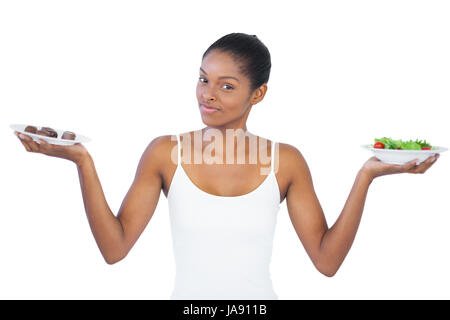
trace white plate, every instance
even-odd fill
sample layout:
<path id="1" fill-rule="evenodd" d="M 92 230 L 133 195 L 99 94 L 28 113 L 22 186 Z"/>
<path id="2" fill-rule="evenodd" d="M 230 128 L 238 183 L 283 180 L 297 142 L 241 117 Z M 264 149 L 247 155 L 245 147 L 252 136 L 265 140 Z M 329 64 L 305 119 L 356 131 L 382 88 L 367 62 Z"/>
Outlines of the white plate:
<path id="1" fill-rule="evenodd" d="M 439 153 L 447 151 L 448 149 L 443 147 L 433 146 L 431 150 L 405 150 L 383 149 L 373 148 L 373 144 L 366 145 L 361 145 L 364 149 L 372 151 L 376 157 L 380 160 L 385 163 L 394 164 L 404 164 L 412 160 L 416 159 L 420 160 L 415 164 L 419 164 L 424 161 L 429 157 Z"/>
<path id="2" fill-rule="evenodd" d="M 91 139 L 85 136 L 79 134 L 75 131 L 76 139 L 74 140 L 61 139 L 63 132 L 68 130 L 53 129 L 57 132 L 58 136 L 57 138 L 49 137 L 31 133 L 29 132 L 25 132 L 24 129 L 29 125 L 25 124 L 11 124 L 10 127 L 16 131 L 23 134 L 30 136 L 36 143 L 39 138 L 51 144 L 60 145 L 72 145 L 78 143 L 82 143 L 91 141 Z M 42 127 L 36 126 L 38 130 Z"/>

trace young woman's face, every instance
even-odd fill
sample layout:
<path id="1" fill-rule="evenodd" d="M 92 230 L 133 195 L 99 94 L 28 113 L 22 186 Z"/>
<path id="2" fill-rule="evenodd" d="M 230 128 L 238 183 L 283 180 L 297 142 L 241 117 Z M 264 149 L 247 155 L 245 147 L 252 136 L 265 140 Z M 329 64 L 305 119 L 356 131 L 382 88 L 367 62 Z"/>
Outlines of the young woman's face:
<path id="1" fill-rule="evenodd" d="M 250 80 L 239 72 L 239 67 L 229 54 L 218 50 L 212 50 L 203 60 L 199 72 L 199 76 L 196 93 L 203 122 L 207 125 L 215 127 L 224 126 L 235 121 L 242 122 L 238 119 L 246 118 L 251 108 L 250 99 Z M 215 109 L 205 109 L 203 105 L 209 106 Z"/>

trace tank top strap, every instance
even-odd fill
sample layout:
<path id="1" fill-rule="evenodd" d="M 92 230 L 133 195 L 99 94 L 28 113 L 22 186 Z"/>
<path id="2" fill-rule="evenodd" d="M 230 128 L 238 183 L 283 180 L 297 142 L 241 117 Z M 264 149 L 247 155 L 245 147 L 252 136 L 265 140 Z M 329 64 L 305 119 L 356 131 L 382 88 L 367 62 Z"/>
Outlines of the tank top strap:
<path id="1" fill-rule="evenodd" d="M 177 139 L 177 153 L 178 157 L 177 162 L 177 166 L 181 165 L 180 164 L 181 154 L 181 147 L 179 135 L 178 134 L 176 135 Z"/>
<path id="2" fill-rule="evenodd" d="M 276 151 L 276 143 L 272 141 L 271 156 L 271 172 L 273 171 L 274 165 L 274 160 L 275 156 L 274 155 Z"/>

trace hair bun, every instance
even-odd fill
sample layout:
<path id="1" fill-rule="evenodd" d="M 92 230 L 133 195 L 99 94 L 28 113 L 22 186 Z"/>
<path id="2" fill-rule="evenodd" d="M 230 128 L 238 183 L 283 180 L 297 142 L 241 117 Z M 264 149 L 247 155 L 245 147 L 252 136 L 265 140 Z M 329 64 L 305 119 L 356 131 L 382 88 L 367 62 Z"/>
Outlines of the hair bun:
<path id="1" fill-rule="evenodd" d="M 230 54 L 234 60 L 235 63 L 239 65 L 240 72 L 250 80 L 250 92 L 252 92 L 263 84 L 268 82 L 270 74 L 271 64 L 271 60 L 269 51 L 262 41 L 258 37 L 256 34 L 239 33 L 230 33 L 220 38 L 210 45 L 203 55 L 202 60 L 213 50 L 218 50 Z"/>

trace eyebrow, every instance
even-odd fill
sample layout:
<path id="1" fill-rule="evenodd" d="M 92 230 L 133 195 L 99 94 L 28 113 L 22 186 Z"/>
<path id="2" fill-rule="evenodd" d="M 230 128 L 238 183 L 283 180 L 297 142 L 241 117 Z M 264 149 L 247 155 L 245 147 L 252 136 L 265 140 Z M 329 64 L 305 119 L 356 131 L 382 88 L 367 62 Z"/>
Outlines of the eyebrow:
<path id="1" fill-rule="evenodd" d="M 221 76 L 223 77 L 219 77 L 219 79 L 230 78 L 231 78 L 239 82 L 240 81 L 236 78 L 231 76 Z M 204 70 L 200 67 L 200 70 L 207 75 L 206 71 Z"/>

